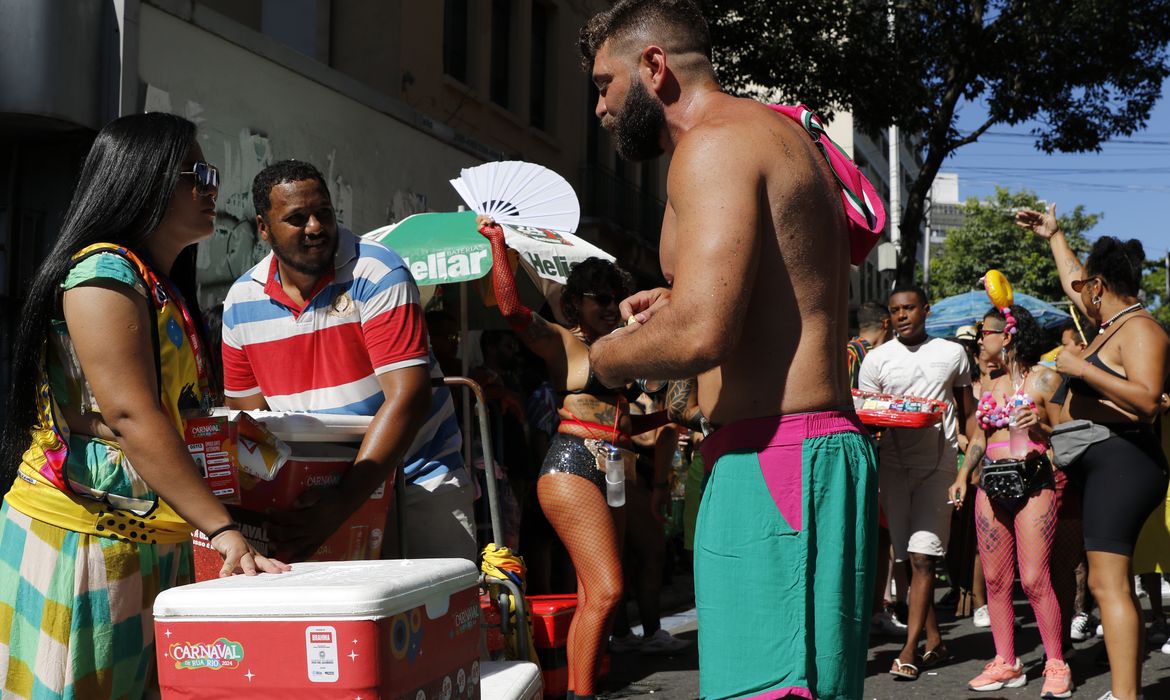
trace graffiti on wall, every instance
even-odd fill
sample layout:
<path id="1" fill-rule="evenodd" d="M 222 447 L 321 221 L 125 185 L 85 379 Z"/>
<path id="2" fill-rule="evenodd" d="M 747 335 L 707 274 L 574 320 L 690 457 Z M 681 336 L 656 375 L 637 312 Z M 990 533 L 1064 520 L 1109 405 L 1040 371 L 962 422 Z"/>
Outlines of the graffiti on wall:
<path id="1" fill-rule="evenodd" d="M 153 85 L 146 85 L 144 110 L 179 114 L 199 125 L 199 142 L 206 158 L 220 169 L 220 184 L 215 231 L 211 238 L 199 244 L 197 262 L 200 306 L 215 316 L 231 284 L 267 254 L 270 248 L 258 237 L 251 194 L 251 182 L 261 170 L 279 159 L 274 155 L 273 140 L 264 132 L 246 126 L 231 134 L 210 123 L 201 104 L 188 100 L 177 110 L 169 92 Z M 330 191 L 339 225 L 352 228 L 355 209 L 354 185 L 342 171 L 336 149 L 331 149 L 322 162 L 300 153 L 287 153 L 280 157 L 308 158 L 322 171 Z M 384 223 L 395 223 L 411 215 L 429 211 L 427 194 L 416 192 L 408 186 L 394 190 L 385 205 Z M 285 137 L 281 151 L 289 150 Z"/>

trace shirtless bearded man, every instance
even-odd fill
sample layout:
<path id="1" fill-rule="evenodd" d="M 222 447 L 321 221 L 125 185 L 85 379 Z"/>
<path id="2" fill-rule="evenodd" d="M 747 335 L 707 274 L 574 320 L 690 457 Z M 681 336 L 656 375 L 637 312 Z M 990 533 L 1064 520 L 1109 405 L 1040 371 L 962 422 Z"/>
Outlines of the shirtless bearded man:
<path id="1" fill-rule="evenodd" d="M 722 93 L 712 70 L 707 24 L 692 0 L 624 0 L 590 20 L 582 32 L 581 50 L 600 94 L 596 111 L 624 157 L 643 161 L 666 151 L 672 154 L 660 251 L 662 269 L 673 288 L 640 293 L 623 303 L 623 317 L 637 321 L 592 345 L 592 369 L 607 386 L 619 386 L 636 377 L 681 378 L 698 375 L 700 409 L 717 429 L 702 445 L 706 464 L 713 469 L 700 510 L 694 553 L 703 698 L 860 698 L 863 688 L 873 567 L 876 502 L 873 447 L 851 407 L 847 370 L 839 349 L 847 342 L 849 234 L 838 187 L 828 163 L 801 126 L 761 104 Z"/>

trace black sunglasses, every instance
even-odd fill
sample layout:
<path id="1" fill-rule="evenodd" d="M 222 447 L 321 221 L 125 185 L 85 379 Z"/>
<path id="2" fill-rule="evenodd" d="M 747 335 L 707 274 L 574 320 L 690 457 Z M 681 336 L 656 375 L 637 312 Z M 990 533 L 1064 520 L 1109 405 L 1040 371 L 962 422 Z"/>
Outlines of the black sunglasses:
<path id="1" fill-rule="evenodd" d="M 194 175 L 196 192 L 200 195 L 205 195 L 218 190 L 219 184 L 219 176 L 218 169 L 214 166 L 206 162 L 195 162 L 190 171 L 181 171 L 179 175 Z"/>
<path id="2" fill-rule="evenodd" d="M 1070 285 L 1076 293 L 1080 293 L 1083 287 L 1087 284 L 1092 281 L 1100 282 L 1100 278 L 1095 275 L 1080 279 L 1071 281 Z"/>
<path id="3" fill-rule="evenodd" d="M 600 307 L 606 307 L 620 301 L 615 295 L 605 293 L 599 294 L 586 292 L 582 295 L 593 299 Z"/>

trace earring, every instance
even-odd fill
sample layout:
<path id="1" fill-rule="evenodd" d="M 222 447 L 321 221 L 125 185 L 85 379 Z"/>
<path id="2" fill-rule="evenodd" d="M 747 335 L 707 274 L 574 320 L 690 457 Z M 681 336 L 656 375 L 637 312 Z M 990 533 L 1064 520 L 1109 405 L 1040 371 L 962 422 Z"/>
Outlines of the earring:
<path id="1" fill-rule="evenodd" d="M 1091 298 L 1091 303 L 1096 307 L 1100 305 L 1101 303 L 1101 296 L 1096 296 Z"/>

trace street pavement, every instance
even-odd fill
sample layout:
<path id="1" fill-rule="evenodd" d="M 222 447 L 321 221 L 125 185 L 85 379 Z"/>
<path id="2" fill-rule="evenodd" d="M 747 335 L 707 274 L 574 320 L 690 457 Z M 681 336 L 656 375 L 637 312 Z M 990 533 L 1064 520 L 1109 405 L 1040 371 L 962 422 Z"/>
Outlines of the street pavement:
<path id="1" fill-rule="evenodd" d="M 956 619 L 950 610 L 939 610 L 944 639 L 952 654 L 953 661 L 941 667 L 923 671 L 919 679 L 913 682 L 897 680 L 887 672 L 902 643 L 894 638 L 873 638 L 868 656 L 864 700 L 912 700 L 930 698 L 978 698 L 985 700 L 1035 699 L 1040 697 L 1044 656 L 1036 625 L 1027 600 L 1018 594 L 1015 604 L 1018 623 L 1015 647 L 1028 673 L 1028 684 L 1022 688 L 980 693 L 968 691 L 966 685 L 995 654 L 990 629 L 975 628 L 970 618 Z M 603 685 L 600 698 L 652 698 L 666 700 L 698 698 L 698 650 L 693 646 L 676 656 L 655 656 L 636 653 L 612 655 L 612 674 Z M 1072 697 L 1095 700 L 1109 689 L 1109 673 L 1104 661 L 1104 646 L 1099 637 L 1074 644 L 1075 653 L 1068 659 L 1077 688 Z M 1170 700 L 1170 657 L 1154 648 L 1143 664 L 1144 699 L 1149 700 Z M 693 608 L 663 619 L 663 627 L 677 636 L 694 641 L 697 628 Z"/>

